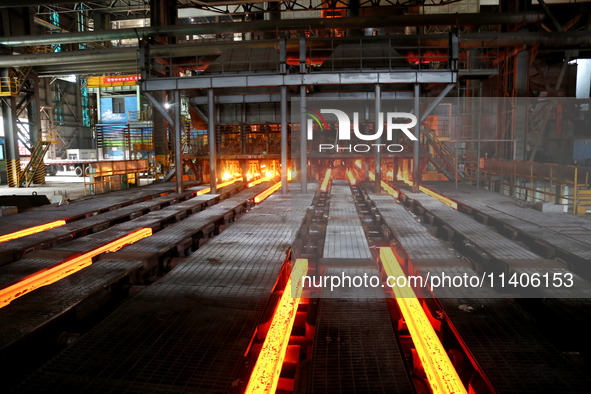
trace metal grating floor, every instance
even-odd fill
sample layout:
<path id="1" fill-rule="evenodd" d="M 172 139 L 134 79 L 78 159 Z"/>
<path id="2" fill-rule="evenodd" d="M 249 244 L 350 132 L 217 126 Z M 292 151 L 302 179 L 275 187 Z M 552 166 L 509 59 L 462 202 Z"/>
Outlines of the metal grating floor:
<path id="1" fill-rule="evenodd" d="M 186 215 L 187 206 L 180 206 L 176 204 L 147 214 L 135 219 L 116 225 L 110 228 L 57 246 L 48 250 L 31 252 L 19 261 L 0 267 L 0 287 L 6 286 L 22 278 L 59 263 L 66 258 L 80 253 L 84 253 L 116 240 L 129 233 L 144 227 L 150 227 L 159 226 L 162 221 L 169 220 L 182 213 Z M 186 202 L 194 206 L 199 206 L 216 197 L 216 195 L 205 195 L 195 197 Z M 55 257 L 47 257 L 55 254 Z"/>
<path id="2" fill-rule="evenodd" d="M 0 236 L 27 228 L 57 220 L 74 218 L 93 214 L 102 211 L 119 208 L 131 203 L 138 203 L 149 197 L 157 197 L 163 193 L 173 193 L 176 185 L 172 182 L 163 183 L 153 184 L 136 188 L 118 191 L 105 194 L 77 199 L 71 202 L 67 205 L 58 206 L 54 205 L 48 205 L 28 210 L 25 212 L 18 214 L 18 220 L 14 220 L 14 217 L 0 217 Z"/>
<path id="3" fill-rule="evenodd" d="M 235 380 L 247 348 L 290 245 L 312 199 L 311 195 L 286 197 L 274 194 L 214 239 L 183 261 L 168 275 L 131 299 L 73 345 L 44 366 L 18 388 L 16 392 L 158 392 L 227 392 L 232 386 L 244 384 Z"/>
<path id="4" fill-rule="evenodd" d="M 109 254 L 89 267 L 50 286 L 43 287 L 14 301 L 5 308 L 0 309 L 0 350 L 43 325 L 48 323 L 87 298 L 93 293 L 124 277 L 145 264 L 141 257 L 147 254 L 153 254 L 158 257 L 175 247 L 176 243 L 198 232 L 205 226 L 221 217 L 270 185 L 262 184 L 239 193 L 231 198 L 200 212 L 196 213 L 179 223 L 172 225 L 150 237 L 146 238 L 126 247 L 119 252 Z"/>
<path id="5" fill-rule="evenodd" d="M 526 312 L 511 300 L 497 299 L 447 299 L 440 301 L 446 313 L 461 336 L 463 341 L 493 384 L 496 391 L 504 393 L 540 392 L 553 393 L 578 393 L 587 392 L 591 384 L 588 374 L 582 372 L 547 341 L 536 329 L 533 322 L 525 319 Z"/>
<path id="6" fill-rule="evenodd" d="M 416 220 L 410 212 L 403 206 L 397 202 L 389 195 L 378 195 L 373 192 L 368 194 L 386 223 L 400 242 L 409 256 L 410 260 L 443 259 L 457 259 L 456 254 L 447 246 L 437 238 L 429 234 L 424 226 Z M 459 259 L 458 264 L 464 265 Z"/>
<path id="7" fill-rule="evenodd" d="M 343 299 L 321 299 L 319 303 L 313 354 L 311 361 L 308 386 L 308 393 L 412 393 L 413 391 L 397 341 L 381 287 L 375 291 L 382 294 L 375 294 L 375 298 Z M 346 275 L 377 275 L 377 270 L 348 269 Z M 339 276 L 343 269 L 334 270 L 327 269 L 327 275 L 334 274 Z"/>
<path id="8" fill-rule="evenodd" d="M 406 195 L 414 200 L 419 202 L 425 209 L 476 245 L 480 247 L 493 257 L 502 260 L 512 260 L 541 259 L 541 257 L 530 251 L 520 244 L 505 237 L 489 227 L 476 221 L 476 220 L 448 206 L 425 194 L 419 193 L 413 193 L 405 191 Z"/>
<path id="9" fill-rule="evenodd" d="M 515 200 L 499 193 L 484 190 L 476 191 L 474 187 L 459 184 L 456 191 L 452 186 L 442 182 L 431 182 L 428 186 L 481 212 L 522 231 L 532 237 L 540 240 L 584 259 L 591 259 L 591 249 L 588 245 L 591 241 L 591 220 L 585 217 L 577 217 L 569 214 L 541 212 L 531 208 L 519 206 Z"/>
<path id="10" fill-rule="evenodd" d="M 325 243 L 323 253 L 323 258 L 354 259 L 372 259 L 369 247 L 353 198 L 349 185 L 339 185 L 335 180 L 331 188 L 331 196 L 329 208 L 329 216 L 326 230 Z"/>

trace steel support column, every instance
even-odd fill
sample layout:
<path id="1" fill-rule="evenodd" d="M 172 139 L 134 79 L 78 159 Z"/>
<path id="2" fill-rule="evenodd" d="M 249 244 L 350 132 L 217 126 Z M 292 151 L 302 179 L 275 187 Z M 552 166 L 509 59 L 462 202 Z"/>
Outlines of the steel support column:
<path id="1" fill-rule="evenodd" d="M 380 145 L 382 140 L 380 135 L 377 141 L 378 147 L 375 158 L 375 185 L 374 189 L 376 193 L 379 193 L 381 189 L 381 152 Z M 379 115 L 381 111 L 381 87 L 378 83 L 375 86 L 375 110 L 374 133 L 381 128 L 383 129 L 383 122 L 380 126 L 379 121 Z"/>
<path id="2" fill-rule="evenodd" d="M 18 148 L 18 142 L 16 118 L 16 99 L 12 97 L 1 98 L 2 113 L 5 139 L 7 172 L 8 184 L 11 187 L 20 187 L 20 160 Z"/>
<path id="3" fill-rule="evenodd" d="M 420 155 L 419 151 L 420 147 L 420 132 L 421 122 L 417 120 L 417 125 L 415 126 L 414 135 L 416 137 L 416 141 L 414 141 L 413 150 L 413 193 L 419 193 L 420 175 Z M 414 88 L 414 114 L 418 120 L 421 119 L 420 114 L 420 85 L 415 83 Z"/>
<path id="4" fill-rule="evenodd" d="M 183 181 L 182 147 L 181 142 L 181 128 L 182 124 L 181 113 L 181 102 L 180 91 L 176 90 L 174 93 L 174 105 L 175 123 L 174 121 L 175 129 L 174 145 L 175 147 L 175 163 L 176 181 L 176 185 L 177 193 L 182 193 L 184 188 Z"/>
<path id="5" fill-rule="evenodd" d="M 153 113 L 153 123 L 152 138 L 155 154 L 155 161 L 161 165 L 161 171 L 165 172 L 166 168 L 168 165 L 167 155 L 166 128 L 164 122 L 165 119 L 170 125 L 174 124 L 172 119 L 162 104 L 161 99 L 163 92 L 156 92 L 154 96 L 147 92 L 143 92 L 144 95 L 150 102 L 156 110 Z M 160 100 L 156 98 L 160 96 Z"/>
<path id="6" fill-rule="evenodd" d="M 281 174 L 282 190 L 282 194 L 287 194 L 287 145 L 288 147 L 287 140 L 288 135 L 287 130 L 287 86 L 281 86 Z"/>
<path id="7" fill-rule="evenodd" d="M 211 193 L 215 195 L 217 187 L 216 170 L 216 153 L 215 130 L 215 111 L 214 94 L 213 89 L 208 89 L 208 138 L 209 154 L 210 176 L 210 183 Z"/>
<path id="8" fill-rule="evenodd" d="M 300 173 L 301 189 L 302 193 L 307 193 L 307 124 L 305 111 L 306 103 L 306 87 L 301 85 L 300 90 L 300 125 L 301 123 L 300 132 Z"/>

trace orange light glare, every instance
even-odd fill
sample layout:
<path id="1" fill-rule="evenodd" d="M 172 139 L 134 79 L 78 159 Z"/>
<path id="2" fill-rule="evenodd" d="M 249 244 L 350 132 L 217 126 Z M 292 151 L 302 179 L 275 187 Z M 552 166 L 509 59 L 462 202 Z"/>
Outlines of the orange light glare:
<path id="1" fill-rule="evenodd" d="M 388 194 L 392 195 L 393 198 L 398 199 L 399 197 L 399 193 L 385 182 L 386 181 L 381 181 L 381 186 Z M 370 180 L 374 181 L 375 180 L 375 176 L 373 172 L 369 172 L 369 176 Z"/>
<path id="2" fill-rule="evenodd" d="M 350 183 L 353 186 L 355 186 L 357 181 L 356 180 L 353 174 L 350 170 L 347 170 L 346 173 Z"/>
<path id="3" fill-rule="evenodd" d="M 328 168 L 326 172 L 325 177 L 321 185 L 321 190 L 322 192 L 326 192 L 328 187 L 329 179 L 330 181 L 331 173 L 332 169 Z"/>
<path id="4" fill-rule="evenodd" d="M 61 226 L 66 224 L 66 220 L 59 220 L 51 222 L 45 224 L 36 226 L 21 230 L 8 234 L 0 236 L 0 243 L 37 233 L 53 228 Z"/>
<path id="5" fill-rule="evenodd" d="M 199 190 L 198 192 L 197 190 L 196 196 L 199 196 L 210 192 L 212 188 L 208 187 L 207 188 Z"/>
<path id="6" fill-rule="evenodd" d="M 237 177 L 235 178 L 217 185 L 217 188 L 221 188 L 242 180 L 242 177 Z M 198 196 L 206 194 L 210 192 L 212 188 L 208 187 L 197 191 L 195 195 Z"/>
<path id="7" fill-rule="evenodd" d="M 406 323 L 433 393 L 466 393 L 466 390 L 453 365 L 415 294 L 410 286 L 400 287 L 395 285 L 392 287 L 399 307 Z M 405 275 L 391 248 L 380 248 L 380 259 L 387 275 L 396 278 Z"/>
<path id="8" fill-rule="evenodd" d="M 394 189 L 389 185 L 385 182 L 383 180 L 381 183 L 381 187 L 389 194 L 394 198 L 397 199 L 399 198 L 399 194 L 397 190 Z"/>
<path id="9" fill-rule="evenodd" d="M 402 181 L 409 186 L 413 186 L 413 182 L 409 180 L 406 178 L 401 178 L 400 180 Z"/>
<path id="10" fill-rule="evenodd" d="M 387 180 L 393 180 L 393 170 L 391 170 L 387 172 L 386 175 Z"/>
<path id="11" fill-rule="evenodd" d="M 46 269 L 40 271 L 21 279 L 13 284 L 0 290 L 0 308 L 5 306 L 15 299 L 40 287 L 54 283 L 92 264 L 92 258 L 103 253 L 114 252 L 129 244 L 133 243 L 141 239 L 152 235 L 152 230 L 148 228 L 144 228 L 133 232 L 115 241 L 109 243 L 84 254 L 71 258 Z"/>
<path id="12" fill-rule="evenodd" d="M 232 184 L 239 181 L 242 181 L 242 177 L 240 176 L 238 177 L 237 177 L 222 183 L 218 185 L 217 184 L 217 188 L 221 188 Z"/>
<path id="13" fill-rule="evenodd" d="M 362 165 L 361 160 L 357 159 L 354 164 L 360 169 L 362 169 Z"/>
<path id="14" fill-rule="evenodd" d="M 281 182 L 279 182 L 267 189 L 262 192 L 254 197 L 254 201 L 255 203 L 259 203 L 268 197 L 281 187 Z"/>
<path id="15" fill-rule="evenodd" d="M 272 179 L 272 177 L 264 177 L 249 183 L 248 186 L 247 184 L 248 188 L 250 188 L 264 182 L 268 181 Z"/>
<path id="16" fill-rule="evenodd" d="M 307 259 L 297 259 L 295 263 L 294 267 L 275 312 L 267 335 L 262 348 L 252 372 L 245 393 L 274 393 L 277 387 L 290 336 L 296 316 L 298 306 L 303 288 L 303 276 L 307 275 L 308 267 L 308 263 Z M 295 297 L 292 298 L 292 292 Z"/>

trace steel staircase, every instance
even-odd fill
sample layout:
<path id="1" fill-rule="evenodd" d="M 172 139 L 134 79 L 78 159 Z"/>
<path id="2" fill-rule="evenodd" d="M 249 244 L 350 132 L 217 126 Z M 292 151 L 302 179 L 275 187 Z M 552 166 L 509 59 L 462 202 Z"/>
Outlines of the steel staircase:
<path id="1" fill-rule="evenodd" d="M 424 144 L 432 151 L 430 162 L 450 180 L 455 180 L 456 174 L 456 161 L 455 156 L 451 150 L 447 146 L 444 142 L 439 140 L 433 129 L 424 128 L 421 133 L 424 139 Z M 457 174 L 459 180 L 464 181 L 466 176 L 464 171 L 459 170 Z"/>
<path id="2" fill-rule="evenodd" d="M 32 182 L 39 183 L 44 183 L 45 175 L 44 158 L 50 146 L 57 143 L 53 132 L 48 132 L 39 139 L 33 150 L 29 161 L 20 175 L 19 184 L 20 186 L 29 187 Z"/>

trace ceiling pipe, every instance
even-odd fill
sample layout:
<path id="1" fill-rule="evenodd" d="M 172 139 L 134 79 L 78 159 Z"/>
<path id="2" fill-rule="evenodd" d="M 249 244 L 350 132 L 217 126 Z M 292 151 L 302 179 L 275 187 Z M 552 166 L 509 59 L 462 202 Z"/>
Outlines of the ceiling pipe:
<path id="1" fill-rule="evenodd" d="M 319 29 L 411 26 L 482 25 L 528 23 L 542 22 L 546 14 L 540 12 L 513 12 L 511 13 L 483 13 L 437 14 L 391 15 L 364 17 L 328 18 L 315 18 L 288 20 L 270 20 L 243 22 L 231 22 L 153 27 L 119 29 L 115 30 L 29 36 L 19 36 L 0 39 L 0 45 L 7 46 L 22 46 L 83 43 L 125 39 L 141 38 L 149 36 L 173 36 L 268 31 L 284 31 L 297 30 L 306 31 Z"/>
<path id="2" fill-rule="evenodd" d="M 553 46 L 561 48 L 591 46 L 591 35 L 584 31 L 578 32 L 526 32 L 506 33 L 488 32 L 466 33 L 460 35 L 460 41 L 462 48 L 473 47 L 501 47 L 539 44 L 543 47 L 549 47 Z M 138 49 L 130 47 L 113 49 L 89 49 L 82 51 L 20 55 L 10 55 L 0 56 L 0 68 L 7 67 L 73 65 L 77 66 L 88 63 L 108 63 L 118 61 L 130 61 L 136 62 Z M 256 41 L 222 42 L 211 44 L 193 45 L 195 44 L 157 45 L 150 47 L 150 53 L 152 57 L 206 56 L 215 56 L 232 49 L 259 48 L 278 48 L 278 40 L 262 40 Z M 384 36 L 384 41 L 377 40 L 369 42 L 386 42 L 389 37 L 398 45 L 432 47 L 447 47 L 449 43 L 449 38 L 447 34 L 436 34 L 419 36 Z M 359 43 L 359 40 L 341 39 L 314 39 L 309 41 L 309 45 L 316 50 L 334 48 L 334 44 Z M 299 49 L 298 39 L 287 40 L 287 53 L 297 57 Z"/>

